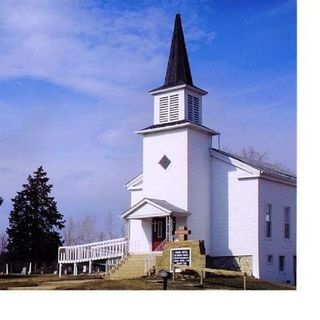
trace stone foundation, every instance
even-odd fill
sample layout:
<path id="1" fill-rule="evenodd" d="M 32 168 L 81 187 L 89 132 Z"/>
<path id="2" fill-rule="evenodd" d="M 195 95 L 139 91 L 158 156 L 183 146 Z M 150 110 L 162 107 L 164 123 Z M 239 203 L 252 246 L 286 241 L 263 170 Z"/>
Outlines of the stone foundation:
<path id="1" fill-rule="evenodd" d="M 186 248 L 191 248 L 191 264 L 190 268 L 199 272 L 206 267 L 208 268 L 238 271 L 247 273 L 247 275 L 252 276 L 252 259 L 253 259 L 251 255 L 227 256 L 211 256 L 205 255 L 204 241 L 194 240 L 187 240 L 185 241 L 181 241 L 167 242 L 164 247 L 162 256 L 156 256 L 155 271 L 158 275 L 159 270 L 165 270 L 170 271 L 170 253 L 171 249 Z"/>
<path id="2" fill-rule="evenodd" d="M 246 275 L 252 276 L 252 256 L 250 255 L 242 255 L 240 256 L 219 256 L 215 257 L 209 256 L 206 257 L 206 265 L 208 268 L 221 269 L 237 271 L 244 272 L 248 274 Z"/>

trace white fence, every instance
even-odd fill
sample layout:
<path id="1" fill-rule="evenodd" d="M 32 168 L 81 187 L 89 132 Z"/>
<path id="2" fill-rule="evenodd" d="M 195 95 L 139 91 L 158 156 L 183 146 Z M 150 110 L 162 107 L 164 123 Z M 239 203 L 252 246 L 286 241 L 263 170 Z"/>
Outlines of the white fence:
<path id="1" fill-rule="evenodd" d="M 103 260 L 115 258 L 120 258 L 126 256 L 128 253 L 128 243 L 127 239 L 123 238 L 116 239 L 86 244 L 80 245 L 59 247 L 58 252 L 58 264 L 74 263 L 78 263 L 91 261 L 98 260 Z"/>

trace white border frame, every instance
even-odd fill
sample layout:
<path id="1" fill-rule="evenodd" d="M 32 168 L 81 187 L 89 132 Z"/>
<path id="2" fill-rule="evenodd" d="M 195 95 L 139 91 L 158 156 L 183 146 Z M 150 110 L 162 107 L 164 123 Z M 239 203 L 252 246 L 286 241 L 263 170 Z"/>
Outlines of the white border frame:
<path id="1" fill-rule="evenodd" d="M 172 251 L 175 250 L 189 250 L 190 252 L 190 263 L 188 267 L 191 267 L 192 265 L 192 251 L 191 247 L 178 247 L 170 249 L 170 272 L 173 272 L 172 263 Z M 181 267 L 184 267 L 182 264 Z"/>

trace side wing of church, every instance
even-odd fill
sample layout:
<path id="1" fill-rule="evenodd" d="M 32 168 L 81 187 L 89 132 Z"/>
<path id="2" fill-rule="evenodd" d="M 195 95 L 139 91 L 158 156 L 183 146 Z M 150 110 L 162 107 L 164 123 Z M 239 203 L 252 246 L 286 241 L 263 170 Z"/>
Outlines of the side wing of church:
<path id="1" fill-rule="evenodd" d="M 191 232 L 190 239 L 203 240 L 207 255 L 224 264 L 229 264 L 233 261 L 245 261 L 251 264 L 253 277 L 288 283 L 295 283 L 296 244 L 296 177 L 274 169 L 269 166 L 244 159 L 212 148 L 212 137 L 220 133 L 202 125 L 202 99 L 208 92 L 194 85 L 191 73 L 181 22 L 181 17 L 177 14 L 175 23 L 165 81 L 163 85 L 149 92 L 154 98 L 154 120 L 152 125 L 136 132 L 143 138 L 143 172 L 126 184 L 126 189 L 131 192 L 131 207 L 121 215 L 126 222 L 126 236 L 129 240 L 129 253 L 134 254 L 142 254 L 160 251 L 165 242 L 174 241 L 175 230 L 181 227 L 187 227 Z"/>

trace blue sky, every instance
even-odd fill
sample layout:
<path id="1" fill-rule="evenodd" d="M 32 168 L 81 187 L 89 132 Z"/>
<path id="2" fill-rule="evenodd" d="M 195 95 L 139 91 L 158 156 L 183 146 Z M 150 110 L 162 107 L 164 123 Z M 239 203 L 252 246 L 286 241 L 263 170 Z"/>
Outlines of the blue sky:
<path id="1" fill-rule="evenodd" d="M 194 84 L 210 92 L 204 99 L 203 124 L 222 133 L 221 139 L 222 147 L 236 151 L 248 145 L 267 152 L 271 162 L 280 162 L 295 171 L 296 163 L 296 2 L 291 0 L 263 1 L 244 0 L 230 1 L 72 1 L 0 1 L 0 194 L 5 200 L 0 209 L 0 230 L 6 226 L 11 208 L 11 200 L 29 175 L 42 164 L 48 173 L 59 209 L 67 217 L 94 214 L 102 221 L 109 212 L 117 219 L 119 214 L 129 206 L 129 195 L 122 186 L 142 170 L 142 140 L 132 132 L 152 124 L 152 97 L 146 92 L 163 84 L 175 13 L 181 13 Z"/>

